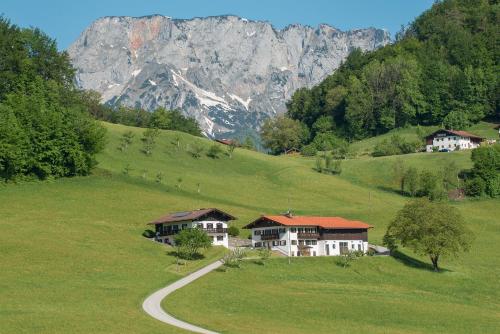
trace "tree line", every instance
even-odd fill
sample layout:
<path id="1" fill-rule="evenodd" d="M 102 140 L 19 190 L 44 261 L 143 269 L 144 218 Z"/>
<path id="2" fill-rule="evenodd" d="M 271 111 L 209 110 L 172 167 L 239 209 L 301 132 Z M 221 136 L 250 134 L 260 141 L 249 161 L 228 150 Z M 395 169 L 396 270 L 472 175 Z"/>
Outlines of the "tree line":
<path id="1" fill-rule="evenodd" d="M 328 123 L 336 136 L 350 140 L 359 139 L 382 134 L 392 129 L 413 125 L 443 125 L 447 128 L 460 129 L 486 118 L 500 118 L 499 103 L 498 62 L 498 38 L 500 34 L 498 22 L 498 4 L 494 1 L 440 0 L 398 34 L 396 42 L 371 52 L 364 53 L 355 49 L 334 73 L 312 89 L 304 88 L 297 90 L 287 104 L 287 117 L 298 121 L 311 134 L 304 140 L 306 144 L 314 141 L 321 124 Z"/>
<path id="2" fill-rule="evenodd" d="M 160 107 L 152 111 L 148 111 L 141 108 L 124 106 L 120 105 L 114 106 L 101 103 L 101 96 L 98 92 L 92 91 L 85 91 L 81 93 L 85 96 L 85 102 L 89 112 L 94 118 L 108 122 L 144 128 L 153 128 L 167 130 L 172 130 L 184 132 L 197 136 L 203 136 L 198 123 L 194 118 L 184 116 L 178 109 L 170 110 Z"/>

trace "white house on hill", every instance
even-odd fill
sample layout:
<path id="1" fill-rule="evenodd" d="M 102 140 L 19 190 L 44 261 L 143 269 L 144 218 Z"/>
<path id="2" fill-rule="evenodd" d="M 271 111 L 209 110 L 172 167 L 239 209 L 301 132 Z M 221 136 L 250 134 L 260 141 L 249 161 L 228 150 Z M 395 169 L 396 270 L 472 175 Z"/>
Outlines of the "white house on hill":
<path id="1" fill-rule="evenodd" d="M 483 138 L 465 131 L 448 130 L 442 129 L 437 131 L 426 137 L 426 152 L 432 152 L 436 150 L 441 151 L 450 151 L 472 149 L 479 147 L 481 142 L 483 141 Z"/>
<path id="2" fill-rule="evenodd" d="M 372 226 L 359 221 L 353 221 L 338 217 L 292 216 L 290 213 L 285 215 L 269 216 L 263 216 L 243 228 L 251 229 L 252 239 L 252 246 L 257 248 L 262 247 L 267 247 L 273 250 L 278 251 L 287 256 L 332 256 L 344 254 L 351 251 L 361 251 L 365 253 L 368 251 L 368 231 Z"/>
<path id="3" fill-rule="evenodd" d="M 192 211 L 177 212 L 165 215 L 148 224 L 155 226 L 156 240 L 173 245 L 175 243 L 174 236 L 182 230 L 189 228 L 197 228 L 201 229 L 211 237 L 213 245 L 223 246 L 229 248 L 227 228 L 228 226 L 228 221 L 237 219 L 229 214 L 215 208 L 209 208 L 207 209 L 200 209 Z"/>

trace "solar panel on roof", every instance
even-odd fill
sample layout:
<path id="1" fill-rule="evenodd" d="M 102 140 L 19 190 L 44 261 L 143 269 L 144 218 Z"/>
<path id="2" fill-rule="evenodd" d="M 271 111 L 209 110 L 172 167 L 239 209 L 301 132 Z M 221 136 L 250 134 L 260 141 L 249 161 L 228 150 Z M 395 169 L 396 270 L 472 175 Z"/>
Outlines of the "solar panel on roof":
<path id="1" fill-rule="evenodd" d="M 177 218 L 186 216 L 192 213 L 191 212 L 190 210 L 189 212 L 187 211 L 183 212 L 178 212 L 172 215 L 173 217 Z"/>

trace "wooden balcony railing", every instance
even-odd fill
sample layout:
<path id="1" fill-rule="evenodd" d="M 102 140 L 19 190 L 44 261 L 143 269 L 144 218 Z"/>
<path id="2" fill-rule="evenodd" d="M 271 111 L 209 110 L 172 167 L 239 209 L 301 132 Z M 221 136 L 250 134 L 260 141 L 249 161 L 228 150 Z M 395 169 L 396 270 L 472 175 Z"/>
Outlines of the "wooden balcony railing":
<path id="1" fill-rule="evenodd" d="M 227 233 L 227 228 L 204 228 L 206 229 L 203 229 L 201 230 L 207 233 Z"/>
<path id="2" fill-rule="evenodd" d="M 310 233 L 300 232 L 297 234 L 297 238 L 300 239 L 319 239 L 320 235 L 319 233 Z"/>
<path id="3" fill-rule="evenodd" d="M 265 234 L 267 235 L 262 234 L 260 236 L 262 241 L 263 240 L 270 240 L 279 239 L 279 234 Z"/>
<path id="4" fill-rule="evenodd" d="M 227 228 L 202 228 L 204 229 L 199 229 L 201 230 L 208 234 L 222 234 L 227 233 Z M 167 231 L 169 230 L 165 230 L 161 232 L 160 231 L 160 236 L 176 235 L 177 234 L 183 230 L 173 230 Z"/>

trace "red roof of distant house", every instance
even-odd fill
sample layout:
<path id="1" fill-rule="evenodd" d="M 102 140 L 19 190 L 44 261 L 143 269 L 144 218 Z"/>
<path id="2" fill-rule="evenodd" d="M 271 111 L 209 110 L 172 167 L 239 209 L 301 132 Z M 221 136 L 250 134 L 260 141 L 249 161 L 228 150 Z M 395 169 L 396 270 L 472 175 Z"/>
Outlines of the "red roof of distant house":
<path id="1" fill-rule="evenodd" d="M 227 218 L 227 220 L 232 220 L 236 219 L 235 217 L 222 211 L 215 208 L 209 208 L 205 209 L 201 209 L 190 211 L 179 212 L 171 213 L 161 217 L 154 221 L 147 224 L 151 225 L 167 223 L 194 220 L 199 218 L 210 213 L 215 212 L 221 214 Z"/>
<path id="2" fill-rule="evenodd" d="M 256 223 L 260 221 L 265 220 L 271 221 L 285 226 L 318 226 L 323 228 L 332 229 L 363 229 L 372 228 L 373 226 L 360 221 L 356 221 L 350 220 L 340 217 L 329 217 L 307 216 L 299 216 L 277 215 L 265 215 L 252 222 L 243 228 L 251 228 Z"/>
<path id="3" fill-rule="evenodd" d="M 216 139 L 216 142 L 218 142 L 225 145 L 230 145 L 236 142 L 233 141 L 235 140 L 227 139 Z"/>
<path id="4" fill-rule="evenodd" d="M 430 138 L 434 137 L 437 133 L 442 132 L 446 132 L 455 135 L 468 138 L 473 138 L 482 140 L 483 138 L 474 134 L 470 133 L 466 131 L 452 130 L 441 129 L 441 130 L 436 131 L 425 138 Z"/>

